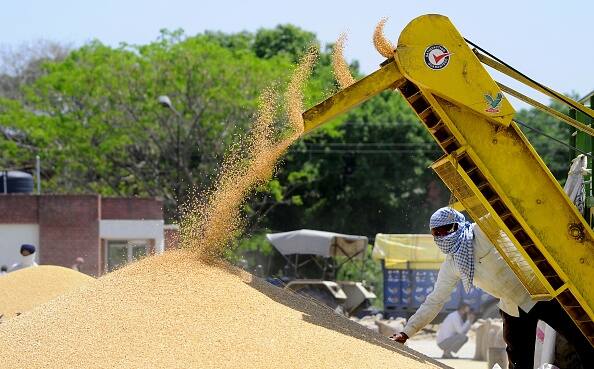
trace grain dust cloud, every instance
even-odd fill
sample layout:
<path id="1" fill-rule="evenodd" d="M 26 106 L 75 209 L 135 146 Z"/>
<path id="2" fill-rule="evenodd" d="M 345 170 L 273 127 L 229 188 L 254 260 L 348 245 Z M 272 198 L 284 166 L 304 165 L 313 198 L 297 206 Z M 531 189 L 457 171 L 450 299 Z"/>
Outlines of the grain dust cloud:
<path id="1" fill-rule="evenodd" d="M 396 49 L 396 46 L 385 37 L 384 32 L 384 28 L 388 18 L 384 16 L 378 23 L 375 28 L 373 35 L 373 42 L 376 49 L 381 55 L 387 58 L 393 57 L 394 50 Z"/>
<path id="2" fill-rule="evenodd" d="M 210 259 L 221 256 L 229 242 L 240 232 L 242 223 L 241 205 L 254 187 L 267 181 L 272 177 L 277 161 L 286 150 L 303 132 L 303 120 L 301 115 L 303 110 L 303 96 L 302 89 L 310 74 L 318 54 L 316 48 L 310 48 L 294 71 L 284 96 L 289 127 L 285 127 L 283 133 L 274 130 L 274 119 L 277 108 L 277 91 L 273 88 L 266 89 L 260 98 L 259 110 L 251 130 L 247 137 L 235 145 L 225 159 L 213 188 L 203 196 L 206 201 L 197 201 L 186 215 L 181 225 L 181 237 L 182 245 L 196 252 L 198 256 Z"/>
<path id="3" fill-rule="evenodd" d="M 333 49 L 332 56 L 332 60 L 333 72 L 336 79 L 341 89 L 347 88 L 355 82 L 355 80 L 350 72 L 349 67 L 344 57 L 344 50 L 345 44 L 347 40 L 347 33 L 342 33 L 337 40 Z"/>

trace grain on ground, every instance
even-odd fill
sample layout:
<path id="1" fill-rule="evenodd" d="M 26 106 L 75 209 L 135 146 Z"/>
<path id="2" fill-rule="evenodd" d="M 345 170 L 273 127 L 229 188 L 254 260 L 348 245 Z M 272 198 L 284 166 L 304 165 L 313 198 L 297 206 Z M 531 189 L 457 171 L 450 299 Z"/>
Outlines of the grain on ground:
<path id="1" fill-rule="evenodd" d="M 109 274 L 86 287 L 54 299 L 39 309 L 34 310 L 0 324 L 0 350 L 3 354 L 3 368 L 219 368 L 426 368 L 439 367 L 438 363 L 400 345 L 394 343 L 305 298 L 270 285 L 261 280 L 222 264 L 204 263 L 188 250 L 180 250 L 145 259 Z"/>
<path id="2" fill-rule="evenodd" d="M 58 266 L 42 265 L 42 266 L 27 268 L 8 273 L 7 275 L 0 277 L 0 314 L 5 319 L 29 310 L 54 298 L 69 291 L 94 281 L 92 277 L 71 269 Z"/>

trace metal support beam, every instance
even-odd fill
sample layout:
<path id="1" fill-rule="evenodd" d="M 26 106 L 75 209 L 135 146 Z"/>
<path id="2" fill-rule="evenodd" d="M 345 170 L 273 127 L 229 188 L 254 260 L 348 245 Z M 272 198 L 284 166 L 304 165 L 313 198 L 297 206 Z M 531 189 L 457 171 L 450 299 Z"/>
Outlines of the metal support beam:
<path id="1" fill-rule="evenodd" d="M 563 122 L 577 129 L 590 135 L 590 136 L 594 136 L 594 128 L 580 122 L 545 105 L 540 103 L 505 85 L 501 83 L 496 82 L 501 89 L 505 92 L 517 98 L 522 101 L 531 105 L 541 111 L 553 116 Z"/>
<path id="2" fill-rule="evenodd" d="M 337 116 L 348 111 L 372 97 L 388 89 L 397 87 L 397 82 L 404 79 L 394 61 L 384 65 L 378 70 L 337 93 L 324 101 L 306 111 L 302 114 L 304 121 L 304 133 L 308 132 Z"/>
<path id="3" fill-rule="evenodd" d="M 593 118 L 594 118 L 594 110 L 591 109 L 541 84 L 527 77 L 521 73 L 507 65 L 496 60 L 482 53 L 475 49 L 474 52 L 475 54 L 481 62 L 518 81 L 552 98 L 564 103 L 569 106 Z"/>

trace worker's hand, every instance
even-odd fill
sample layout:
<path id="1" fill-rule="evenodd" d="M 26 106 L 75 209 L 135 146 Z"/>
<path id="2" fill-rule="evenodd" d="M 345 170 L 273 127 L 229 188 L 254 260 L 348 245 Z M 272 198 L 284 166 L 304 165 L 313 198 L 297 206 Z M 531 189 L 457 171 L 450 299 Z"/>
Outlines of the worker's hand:
<path id="1" fill-rule="evenodd" d="M 476 315 L 474 313 L 470 312 L 469 312 L 467 316 L 468 322 L 469 320 L 472 324 L 476 319 Z"/>
<path id="2" fill-rule="evenodd" d="M 403 332 L 400 332 L 400 333 L 392 335 L 389 339 L 400 343 L 403 344 L 406 342 L 409 337 Z"/>

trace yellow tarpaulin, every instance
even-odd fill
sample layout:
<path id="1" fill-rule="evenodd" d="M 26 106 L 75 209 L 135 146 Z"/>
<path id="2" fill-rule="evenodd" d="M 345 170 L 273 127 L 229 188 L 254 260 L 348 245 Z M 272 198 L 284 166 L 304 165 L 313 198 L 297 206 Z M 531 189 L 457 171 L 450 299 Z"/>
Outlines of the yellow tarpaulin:
<path id="1" fill-rule="evenodd" d="M 440 265 L 445 259 L 445 255 L 438 249 L 431 234 L 380 234 L 376 234 L 372 257 L 376 260 L 384 260 L 386 269 L 439 269 Z"/>

